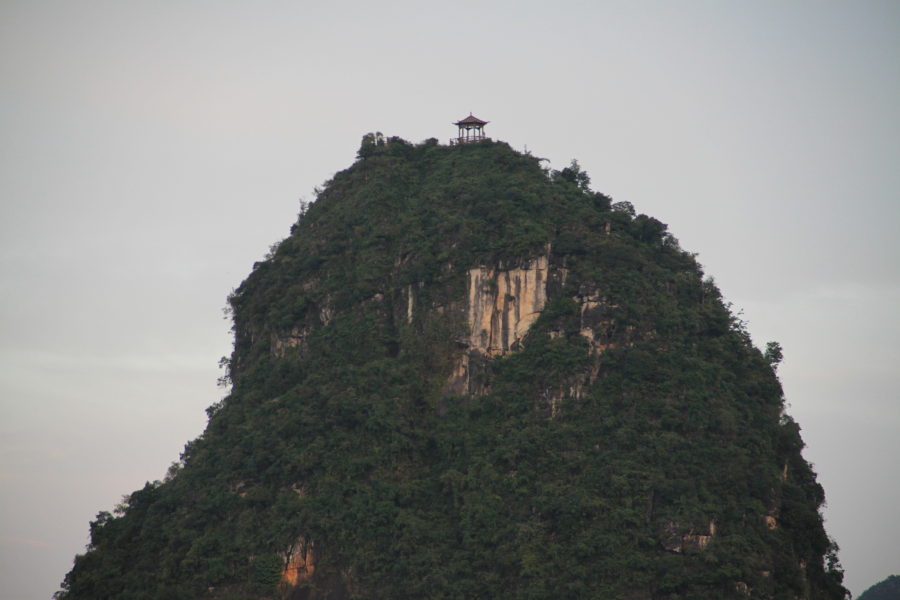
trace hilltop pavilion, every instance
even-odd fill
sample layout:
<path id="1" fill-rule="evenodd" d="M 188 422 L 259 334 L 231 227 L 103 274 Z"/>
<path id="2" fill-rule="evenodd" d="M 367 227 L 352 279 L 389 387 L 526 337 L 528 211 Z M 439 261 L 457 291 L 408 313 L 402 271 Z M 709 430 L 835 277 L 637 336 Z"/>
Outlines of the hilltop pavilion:
<path id="1" fill-rule="evenodd" d="M 455 123 L 459 129 L 459 136 L 455 139 L 451 139 L 451 145 L 482 141 L 491 139 L 485 136 L 484 131 L 484 126 L 489 122 L 478 119 L 471 114 L 469 116 Z"/>

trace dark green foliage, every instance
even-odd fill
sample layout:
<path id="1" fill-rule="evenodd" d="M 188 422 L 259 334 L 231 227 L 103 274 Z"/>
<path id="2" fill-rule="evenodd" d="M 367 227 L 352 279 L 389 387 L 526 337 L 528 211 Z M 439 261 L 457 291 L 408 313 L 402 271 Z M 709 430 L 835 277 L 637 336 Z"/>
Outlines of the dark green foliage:
<path id="1" fill-rule="evenodd" d="M 282 563 L 278 556 L 271 553 L 267 553 L 256 558 L 254 564 L 254 572 L 255 580 L 263 586 L 268 587 L 273 587 L 279 583 L 281 578 Z"/>
<path id="2" fill-rule="evenodd" d="M 207 431 L 185 447 L 181 465 L 166 479 L 132 494 L 117 518 L 103 512 L 91 526 L 92 544 L 64 582 L 64 598 L 192 598 L 263 594 L 277 580 L 282 553 L 303 535 L 315 543 L 316 579 L 295 592 L 319 597 L 412 598 L 713 598 L 845 598 L 835 547 L 822 527 L 823 491 L 803 457 L 799 427 L 785 414 L 774 346 L 760 353 L 690 254 L 683 252 L 662 223 L 588 189 L 589 179 L 576 162 L 559 172 L 542 171 L 539 160 L 492 141 L 447 148 L 430 139 L 419 146 L 377 134 L 364 137 L 357 163 L 328 181 L 285 239 L 228 300 L 234 317 L 235 351 L 222 364 L 234 389 L 211 409 Z M 466 333 L 465 299 L 468 269 L 481 265 L 521 266 L 538 256 L 549 256 L 551 273 L 563 272 L 521 351 L 477 366 L 490 387 L 487 394 L 463 397 L 441 392 Z M 585 327 L 586 297 L 596 297 L 596 318 Z M 587 337 L 603 345 L 599 356 Z"/>
<path id="3" fill-rule="evenodd" d="M 900 576 L 896 575 L 891 575 L 886 579 L 872 586 L 863 592 L 856 600 L 900 600 Z"/>
<path id="4" fill-rule="evenodd" d="M 777 368 L 783 360 L 783 352 L 779 342 L 767 342 L 765 353 L 764 355 L 766 360 L 775 371 Z"/>

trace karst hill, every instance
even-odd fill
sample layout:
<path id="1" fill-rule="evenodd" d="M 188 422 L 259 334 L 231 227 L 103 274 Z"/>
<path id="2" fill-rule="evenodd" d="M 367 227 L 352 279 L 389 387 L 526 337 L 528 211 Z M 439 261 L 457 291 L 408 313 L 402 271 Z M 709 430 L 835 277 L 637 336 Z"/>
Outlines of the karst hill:
<path id="1" fill-rule="evenodd" d="M 543 168 L 540 159 L 488 140 L 450 146 L 366 135 L 356 163 L 327 181 L 282 241 L 228 299 L 234 322 L 234 352 L 225 362 L 232 392 L 209 410 L 209 427 L 185 451 L 163 482 L 150 483 L 91 524 L 91 544 L 68 575 L 59 596 L 69 599 L 289 598 L 298 599 L 546 599 L 685 600 L 693 598 L 843 599 L 842 574 L 819 512 L 825 496 L 802 452 L 799 427 L 787 414 L 776 370 L 780 350 L 759 351 L 690 252 L 684 252 L 664 224 L 589 188 L 589 177 L 575 164 L 558 172 Z"/>

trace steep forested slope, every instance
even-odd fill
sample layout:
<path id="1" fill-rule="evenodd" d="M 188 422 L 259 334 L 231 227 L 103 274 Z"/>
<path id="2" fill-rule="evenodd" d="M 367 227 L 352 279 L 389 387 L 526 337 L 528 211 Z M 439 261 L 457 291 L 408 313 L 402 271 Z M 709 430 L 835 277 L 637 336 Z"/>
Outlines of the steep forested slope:
<path id="1" fill-rule="evenodd" d="M 892 575 L 884 580 L 870 587 L 859 596 L 857 600 L 900 600 L 900 576 Z"/>
<path id="2" fill-rule="evenodd" d="M 775 371 L 780 351 L 759 352 L 692 255 L 682 250 L 663 224 L 588 188 L 589 179 L 576 165 L 551 173 L 534 157 L 490 141 L 453 147 L 366 136 L 356 163 L 327 182 L 286 238 L 231 296 L 236 348 L 225 362 L 233 390 L 212 408 L 207 432 L 190 443 L 167 477 L 131 494 L 115 515 L 101 513 L 91 527 L 92 543 L 64 582 L 63 598 L 617 598 L 844 598 L 840 569 L 819 513 L 825 495 L 804 458 L 798 426 L 787 416 Z"/>

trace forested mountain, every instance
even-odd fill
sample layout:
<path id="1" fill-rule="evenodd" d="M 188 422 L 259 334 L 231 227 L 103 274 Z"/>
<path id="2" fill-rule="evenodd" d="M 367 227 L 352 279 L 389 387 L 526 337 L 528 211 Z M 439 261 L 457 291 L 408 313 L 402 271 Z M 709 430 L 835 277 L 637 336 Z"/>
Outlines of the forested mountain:
<path id="1" fill-rule="evenodd" d="M 886 579 L 872 586 L 866 590 L 859 596 L 857 600 L 900 600 L 900 576 L 892 575 Z"/>
<path id="2" fill-rule="evenodd" d="M 788 416 L 775 370 L 782 356 L 777 343 L 760 352 L 691 253 L 684 252 L 664 224 L 589 188 L 589 178 L 575 163 L 559 172 L 543 168 L 540 159 L 491 141 L 444 147 L 433 139 L 417 145 L 378 134 L 365 136 L 357 162 L 325 183 L 291 230 L 229 298 L 235 338 L 233 355 L 223 361 L 232 391 L 210 409 L 206 432 L 189 444 L 166 478 L 132 493 L 113 514 L 102 512 L 91 525 L 91 544 L 66 577 L 60 597 L 74 599 L 301 598 L 581 599 L 676 600 L 721 598 L 842 599 L 847 596 L 833 543 L 822 528 L 823 491 L 801 451 L 800 427 Z"/>

